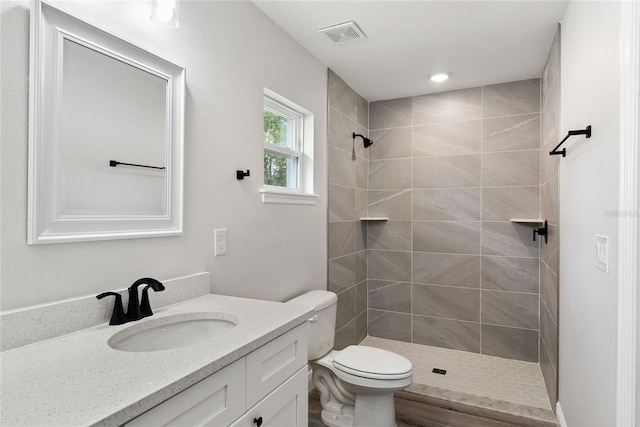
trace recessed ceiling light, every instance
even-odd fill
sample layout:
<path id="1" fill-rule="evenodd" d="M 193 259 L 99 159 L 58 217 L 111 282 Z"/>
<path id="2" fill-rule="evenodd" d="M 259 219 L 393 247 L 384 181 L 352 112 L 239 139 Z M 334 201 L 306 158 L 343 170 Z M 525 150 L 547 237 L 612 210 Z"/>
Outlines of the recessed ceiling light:
<path id="1" fill-rule="evenodd" d="M 446 80 L 450 77 L 451 73 L 447 72 L 443 72 L 445 73 L 436 73 L 429 76 L 430 80 L 434 82 L 442 82 Z"/>

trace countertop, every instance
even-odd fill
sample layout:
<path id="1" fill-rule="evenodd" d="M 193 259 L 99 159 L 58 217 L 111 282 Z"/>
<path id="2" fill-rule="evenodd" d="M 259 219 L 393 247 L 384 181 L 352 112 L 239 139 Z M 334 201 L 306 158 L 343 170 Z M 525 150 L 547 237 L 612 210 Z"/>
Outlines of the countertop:
<path id="1" fill-rule="evenodd" d="M 313 308 L 282 303 L 216 295 L 207 295 L 155 310 L 152 317 L 118 326 L 105 324 L 0 353 L 1 384 L 0 407 L 0 424 L 4 426 L 84 426 L 91 425 L 108 426 L 121 425 L 291 329 L 307 320 Z M 112 349 L 107 344 L 108 339 L 119 331 L 161 317 L 188 312 L 212 312 L 229 313 L 238 319 L 237 326 L 210 339 L 182 348 L 151 352 L 125 352 Z"/>

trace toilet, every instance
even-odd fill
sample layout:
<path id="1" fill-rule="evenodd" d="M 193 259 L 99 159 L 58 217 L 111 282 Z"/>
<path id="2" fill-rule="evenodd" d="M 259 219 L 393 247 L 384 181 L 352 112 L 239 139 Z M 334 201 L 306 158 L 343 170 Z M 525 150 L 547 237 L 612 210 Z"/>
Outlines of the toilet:
<path id="1" fill-rule="evenodd" d="M 319 390 L 322 409 L 321 417 L 324 424 L 334 427 L 364 426 L 369 427 L 388 427 L 396 425 L 393 393 L 408 387 L 412 382 L 412 365 L 410 361 L 396 353 L 372 347 L 352 345 L 339 351 L 333 350 L 334 341 L 337 297 L 334 292 L 314 290 L 292 299 L 287 303 L 314 307 L 315 313 L 309 321 L 308 359 L 313 370 L 313 384 Z"/>

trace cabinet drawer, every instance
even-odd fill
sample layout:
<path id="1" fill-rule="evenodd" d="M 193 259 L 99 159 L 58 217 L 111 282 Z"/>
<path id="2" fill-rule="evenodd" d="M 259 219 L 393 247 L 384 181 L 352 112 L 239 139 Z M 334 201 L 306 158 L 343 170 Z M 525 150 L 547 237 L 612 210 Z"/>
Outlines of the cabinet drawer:
<path id="1" fill-rule="evenodd" d="M 260 418 L 260 427 L 306 427 L 308 424 L 308 372 L 306 366 L 299 370 L 296 374 L 280 386 L 241 417 L 232 424 L 231 427 L 256 427 Z"/>
<path id="2" fill-rule="evenodd" d="M 307 339 L 308 327 L 306 322 L 259 348 L 247 356 L 246 377 L 246 408 L 251 407 L 291 376 L 307 363 Z"/>
<path id="3" fill-rule="evenodd" d="M 242 414 L 245 410 L 244 402 L 245 390 L 245 358 L 243 358 L 204 379 L 127 423 L 126 427 L 157 426 L 212 426 L 227 425 Z"/>

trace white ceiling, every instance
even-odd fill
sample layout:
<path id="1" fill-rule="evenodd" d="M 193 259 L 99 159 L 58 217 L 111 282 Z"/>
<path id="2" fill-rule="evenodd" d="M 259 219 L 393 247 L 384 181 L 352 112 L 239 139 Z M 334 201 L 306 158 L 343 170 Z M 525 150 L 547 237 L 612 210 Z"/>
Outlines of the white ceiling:
<path id="1" fill-rule="evenodd" d="M 254 0 L 254 4 L 313 55 L 343 78 L 348 84 L 369 101 L 390 99 L 539 77 L 545 62 L 557 24 L 563 15 L 568 1 L 417 1 L 316 1 L 300 0 L 292 1 Z M 366 35 L 367 39 L 342 45 L 334 43 L 318 29 L 354 20 Z M 452 72 L 451 78 L 444 83 L 437 84 L 430 81 L 426 76 L 438 71 Z"/>

